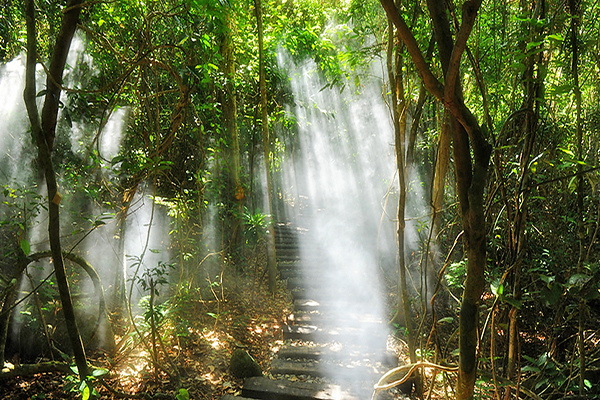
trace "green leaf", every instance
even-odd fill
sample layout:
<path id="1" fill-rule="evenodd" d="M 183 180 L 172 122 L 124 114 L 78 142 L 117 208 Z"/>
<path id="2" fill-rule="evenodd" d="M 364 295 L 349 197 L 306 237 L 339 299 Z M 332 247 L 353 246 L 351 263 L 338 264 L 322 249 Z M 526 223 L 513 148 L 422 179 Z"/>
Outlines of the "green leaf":
<path id="1" fill-rule="evenodd" d="M 559 150 L 573 158 L 575 158 L 575 154 L 569 149 L 561 147 L 558 147 Z"/>
<path id="2" fill-rule="evenodd" d="M 27 256 L 29 255 L 31 250 L 30 248 L 30 244 L 26 239 L 22 239 L 20 242 L 20 246 L 22 250 L 25 254 Z"/>
<path id="3" fill-rule="evenodd" d="M 501 296 L 503 293 L 503 288 L 504 290 L 503 284 L 499 281 L 501 280 L 494 280 L 496 281 L 492 282 L 490 286 L 491 288 L 492 293 L 496 296 Z"/>
<path id="4" fill-rule="evenodd" d="M 583 274 L 574 274 L 569 278 L 568 285 L 571 286 L 581 286 L 584 284 L 588 282 L 591 277 L 589 275 Z"/>
<path id="5" fill-rule="evenodd" d="M 541 280 L 543 281 L 548 285 L 549 285 L 555 281 L 555 276 L 548 276 L 541 274 L 540 277 Z"/>
<path id="6" fill-rule="evenodd" d="M 97 378 L 102 377 L 108 374 L 109 370 L 103 368 L 99 368 L 92 371 L 92 376 Z"/>
<path id="7" fill-rule="evenodd" d="M 85 385 L 81 391 L 82 395 L 82 400 L 88 400 L 90 397 L 90 390 L 89 385 L 85 382 L 81 382 Z"/>
<path id="8" fill-rule="evenodd" d="M 439 320 L 438 319 L 438 323 L 451 323 L 455 320 L 454 319 L 453 317 L 446 317 L 444 318 L 443 318 Z"/>
<path id="9" fill-rule="evenodd" d="M 573 176 L 568 185 L 568 189 L 571 194 L 574 193 L 577 188 L 577 176 Z"/>
<path id="10" fill-rule="evenodd" d="M 216 319 L 218 317 L 217 314 L 210 312 L 209 312 L 206 314 Z"/>
<path id="11" fill-rule="evenodd" d="M 190 400 L 189 393 L 186 388 L 181 388 L 180 390 L 179 388 L 179 393 L 176 397 L 177 400 Z"/>
<path id="12" fill-rule="evenodd" d="M 573 90 L 573 86 L 569 83 L 566 84 L 554 86 L 550 88 L 549 92 L 556 96 L 559 95 L 572 92 Z M 574 157 L 573 153 L 569 151 L 568 150 L 568 154 L 569 154 L 573 157 Z"/>
<path id="13" fill-rule="evenodd" d="M 515 62 L 511 64 L 510 68 L 515 69 L 518 73 L 522 73 L 524 72 L 526 68 L 524 64 L 519 62 Z"/>
<path id="14" fill-rule="evenodd" d="M 540 373 L 541 371 L 540 369 L 534 366 L 527 365 L 523 367 L 522 367 L 521 371 L 524 372 L 529 372 Z"/>
<path id="15" fill-rule="evenodd" d="M 520 310 L 522 306 L 522 303 L 519 301 L 515 299 L 511 298 L 504 298 L 504 301 L 507 303 Z"/>
<path id="16" fill-rule="evenodd" d="M 526 47 L 526 51 L 530 51 L 529 50 L 542 44 L 544 42 L 542 41 L 535 41 L 537 42 L 532 42 L 528 43 Z"/>
<path id="17" fill-rule="evenodd" d="M 564 41 L 564 37 L 562 35 L 558 34 L 552 34 L 547 36 L 547 39 L 558 42 L 562 42 Z"/>

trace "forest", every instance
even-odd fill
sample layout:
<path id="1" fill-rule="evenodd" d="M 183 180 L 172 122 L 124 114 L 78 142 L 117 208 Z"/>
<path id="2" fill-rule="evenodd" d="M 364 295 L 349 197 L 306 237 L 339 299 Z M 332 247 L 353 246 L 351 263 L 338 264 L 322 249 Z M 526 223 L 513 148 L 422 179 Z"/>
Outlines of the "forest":
<path id="1" fill-rule="evenodd" d="M 596 0 L 341 0 L 1 0 L 0 23 L 0 397 L 4 399 L 348 399 L 490 399 L 579 400 L 600 398 L 600 81 L 600 3 Z"/>

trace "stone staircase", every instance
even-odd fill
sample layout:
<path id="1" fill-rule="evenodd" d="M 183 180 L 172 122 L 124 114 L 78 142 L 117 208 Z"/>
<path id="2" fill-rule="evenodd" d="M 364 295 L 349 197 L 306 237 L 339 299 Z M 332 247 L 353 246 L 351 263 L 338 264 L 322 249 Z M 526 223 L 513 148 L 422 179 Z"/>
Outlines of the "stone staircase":
<path id="1" fill-rule="evenodd" d="M 272 361 L 271 372 L 273 379 L 266 377 L 255 377 L 246 379 L 240 396 L 224 396 L 222 400 L 242 400 L 246 399 L 283 400 L 362 400 L 371 398 L 373 386 L 385 371 L 396 366 L 398 362 L 397 356 L 387 350 L 387 331 L 384 321 L 361 306 L 365 300 L 359 290 L 348 293 L 348 287 L 336 287 L 334 277 L 327 267 L 327 257 L 320 243 L 315 243 L 307 230 L 287 224 L 277 224 L 275 231 L 277 256 L 280 278 L 286 281 L 294 300 L 294 311 L 289 316 L 283 332 L 284 342 Z M 391 393 L 380 394 L 378 398 L 393 397 Z"/>

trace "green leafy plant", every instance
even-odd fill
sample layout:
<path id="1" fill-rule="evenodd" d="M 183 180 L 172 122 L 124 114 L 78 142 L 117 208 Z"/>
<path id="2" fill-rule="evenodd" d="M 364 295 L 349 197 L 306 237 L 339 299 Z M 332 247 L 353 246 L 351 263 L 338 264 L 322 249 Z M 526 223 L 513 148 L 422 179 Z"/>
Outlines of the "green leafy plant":
<path id="1" fill-rule="evenodd" d="M 243 217 L 244 223 L 246 227 L 245 231 L 246 239 L 247 243 L 254 247 L 262 235 L 266 234 L 267 226 L 268 215 L 264 214 L 258 210 L 253 213 L 246 208 L 244 210 Z"/>
<path id="2" fill-rule="evenodd" d="M 179 392 L 176 396 L 176 400 L 189 400 L 190 398 L 189 393 L 186 388 L 181 388 L 180 390 L 179 388 Z"/>
<path id="3" fill-rule="evenodd" d="M 88 375 L 83 381 L 79 379 L 77 366 L 73 365 L 72 364 L 71 369 L 75 375 L 67 375 L 64 379 L 68 382 L 65 386 L 65 391 L 72 393 L 79 393 L 82 400 L 86 400 L 94 398 L 99 398 L 99 394 L 95 387 L 94 383 L 108 374 L 108 370 L 102 368 L 94 369 L 89 377 Z"/>
<path id="4" fill-rule="evenodd" d="M 445 276 L 446 280 L 451 288 L 456 289 L 464 289 L 464 280 L 466 276 L 466 260 L 462 260 L 458 262 L 450 264 L 448 268 L 448 272 Z"/>

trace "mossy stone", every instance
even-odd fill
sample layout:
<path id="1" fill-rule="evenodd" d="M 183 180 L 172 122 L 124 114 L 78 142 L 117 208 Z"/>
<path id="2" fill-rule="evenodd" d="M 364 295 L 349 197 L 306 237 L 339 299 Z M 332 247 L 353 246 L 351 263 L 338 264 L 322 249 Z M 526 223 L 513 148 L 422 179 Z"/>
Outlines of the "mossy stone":
<path id="1" fill-rule="evenodd" d="M 244 350 L 240 349 L 235 349 L 231 357 L 230 366 L 230 370 L 233 376 L 237 378 L 246 378 L 256 376 L 262 376 L 262 370 L 259 364 Z"/>

